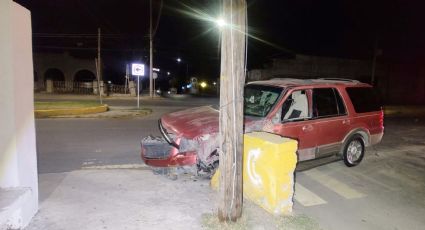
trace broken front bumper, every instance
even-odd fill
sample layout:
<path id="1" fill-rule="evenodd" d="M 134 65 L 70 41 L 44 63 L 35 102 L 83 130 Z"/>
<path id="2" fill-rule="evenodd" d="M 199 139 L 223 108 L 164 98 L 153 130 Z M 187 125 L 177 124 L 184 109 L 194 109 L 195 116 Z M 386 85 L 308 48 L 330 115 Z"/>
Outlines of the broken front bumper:
<path id="1" fill-rule="evenodd" d="M 194 165 L 197 161 L 196 153 L 195 151 L 181 152 L 175 147 L 170 145 L 164 138 L 159 138 L 145 137 L 141 142 L 141 158 L 147 165 L 157 167 L 180 166 Z"/>

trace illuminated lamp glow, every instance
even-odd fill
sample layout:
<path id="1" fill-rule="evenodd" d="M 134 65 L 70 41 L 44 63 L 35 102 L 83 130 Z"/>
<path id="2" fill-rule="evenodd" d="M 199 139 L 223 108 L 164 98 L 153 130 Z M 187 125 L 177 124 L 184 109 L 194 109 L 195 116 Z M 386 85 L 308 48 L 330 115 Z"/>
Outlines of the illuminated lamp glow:
<path id="1" fill-rule="evenodd" d="M 221 28 L 222 26 L 223 28 L 226 24 L 225 20 L 223 18 L 219 18 L 215 20 L 216 25 Z"/>

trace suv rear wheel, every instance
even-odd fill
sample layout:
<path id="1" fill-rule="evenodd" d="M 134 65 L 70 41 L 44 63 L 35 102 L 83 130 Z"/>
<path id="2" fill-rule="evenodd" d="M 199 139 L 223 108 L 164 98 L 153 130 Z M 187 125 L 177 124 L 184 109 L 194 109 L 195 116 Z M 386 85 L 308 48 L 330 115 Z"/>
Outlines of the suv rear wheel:
<path id="1" fill-rule="evenodd" d="M 344 148 L 343 153 L 343 159 L 346 166 L 351 167 L 358 165 L 362 160 L 364 156 L 365 151 L 365 147 L 364 142 L 362 138 L 359 134 L 355 134 L 348 140 Z"/>

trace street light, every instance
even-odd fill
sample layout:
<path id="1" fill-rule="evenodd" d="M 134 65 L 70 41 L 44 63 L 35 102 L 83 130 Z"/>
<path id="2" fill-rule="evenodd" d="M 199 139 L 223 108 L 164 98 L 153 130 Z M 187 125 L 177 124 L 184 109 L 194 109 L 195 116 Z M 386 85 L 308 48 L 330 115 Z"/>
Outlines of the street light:
<path id="1" fill-rule="evenodd" d="M 215 20 L 215 24 L 220 28 L 224 27 L 226 24 L 225 20 L 223 18 L 219 18 Z"/>
<path id="2" fill-rule="evenodd" d="M 186 64 L 186 75 L 185 77 L 187 80 L 188 76 L 188 65 L 187 61 L 183 62 Z M 182 63 L 182 60 L 179 56 L 176 60 L 179 64 Z"/>

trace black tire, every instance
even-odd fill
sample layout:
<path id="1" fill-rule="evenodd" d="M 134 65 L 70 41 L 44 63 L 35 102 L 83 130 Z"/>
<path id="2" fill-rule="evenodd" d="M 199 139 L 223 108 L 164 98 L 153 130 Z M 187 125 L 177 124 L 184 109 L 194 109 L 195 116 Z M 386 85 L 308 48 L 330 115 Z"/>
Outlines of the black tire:
<path id="1" fill-rule="evenodd" d="M 344 147 L 343 152 L 343 160 L 346 166 L 351 167 L 358 165 L 362 160 L 364 156 L 365 152 L 365 147 L 364 142 L 362 138 L 359 134 L 356 134 L 349 138 Z"/>

